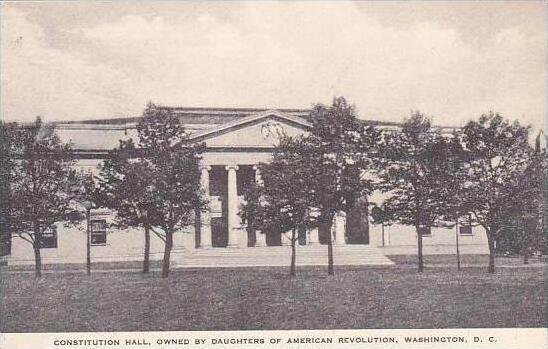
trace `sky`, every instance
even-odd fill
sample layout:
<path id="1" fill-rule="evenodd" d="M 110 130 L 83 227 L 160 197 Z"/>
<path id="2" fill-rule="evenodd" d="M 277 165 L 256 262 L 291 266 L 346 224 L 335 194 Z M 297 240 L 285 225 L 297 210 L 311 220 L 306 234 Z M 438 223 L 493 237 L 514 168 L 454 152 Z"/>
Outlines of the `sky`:
<path id="1" fill-rule="evenodd" d="M 334 96 L 343 96 L 356 107 L 361 118 L 388 121 L 400 121 L 416 109 L 430 116 L 437 125 L 458 126 L 491 110 L 535 127 L 542 127 L 546 112 L 546 6 L 542 1 L 520 2 L 327 2 L 172 2 L 5 2 L 0 5 L 0 116 L 5 120 L 31 121 L 38 115 L 47 120 L 74 120 L 139 116 L 148 101 L 169 106 L 208 107 L 308 108 L 317 103 L 329 104 Z"/>

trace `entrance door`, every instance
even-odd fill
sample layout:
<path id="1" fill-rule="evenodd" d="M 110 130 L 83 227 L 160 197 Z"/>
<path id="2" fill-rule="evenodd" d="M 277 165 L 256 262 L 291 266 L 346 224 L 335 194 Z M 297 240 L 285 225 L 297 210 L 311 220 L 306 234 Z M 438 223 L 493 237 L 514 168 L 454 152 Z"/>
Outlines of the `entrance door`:
<path id="1" fill-rule="evenodd" d="M 228 227 L 224 218 L 225 217 L 212 217 L 211 219 L 212 247 L 226 247 L 228 243 Z"/>
<path id="2" fill-rule="evenodd" d="M 266 233 L 266 240 L 267 246 L 281 246 L 281 234 L 278 232 L 272 231 Z"/>

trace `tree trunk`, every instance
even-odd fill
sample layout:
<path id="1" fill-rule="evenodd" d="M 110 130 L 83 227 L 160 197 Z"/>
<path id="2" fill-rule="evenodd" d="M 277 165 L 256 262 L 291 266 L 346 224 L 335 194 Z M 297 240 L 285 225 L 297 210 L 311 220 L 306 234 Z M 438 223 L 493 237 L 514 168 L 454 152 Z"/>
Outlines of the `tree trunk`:
<path id="1" fill-rule="evenodd" d="M 459 241 L 459 229 L 458 220 L 456 220 L 455 229 L 456 247 L 457 266 L 457 268 L 460 272 L 461 268 L 460 258 Z"/>
<path id="2" fill-rule="evenodd" d="M 329 236 L 327 240 L 328 246 L 328 275 L 334 275 L 334 268 L 333 263 L 334 265 L 333 256 L 333 245 L 332 226 L 328 226 Z M 333 216 L 330 216 L 330 219 L 328 220 L 328 224 L 332 224 L 333 220 Z"/>
<path id="3" fill-rule="evenodd" d="M 291 259 L 290 272 L 290 276 L 293 277 L 296 275 L 296 270 L 295 272 L 296 266 L 296 229 L 293 229 L 292 233 L 291 250 Z"/>
<path id="4" fill-rule="evenodd" d="M 334 269 L 333 262 L 334 264 L 333 257 L 333 250 L 332 237 L 330 236 L 328 240 L 328 275 L 334 275 Z"/>
<path id="5" fill-rule="evenodd" d="M 529 248 L 525 248 L 523 254 L 523 263 L 525 264 L 529 264 Z"/>
<path id="6" fill-rule="evenodd" d="M 418 243 L 417 245 L 418 249 L 418 272 L 421 273 L 422 273 L 424 268 L 423 255 L 423 246 L 422 235 L 420 231 L 418 224 L 416 227 Z"/>
<path id="7" fill-rule="evenodd" d="M 173 233 L 171 230 L 167 230 L 169 231 L 166 231 L 166 237 L 164 255 L 163 259 L 162 272 L 162 277 L 164 278 L 168 277 L 169 273 L 170 263 L 170 255 L 173 245 Z"/>
<path id="8" fill-rule="evenodd" d="M 87 224 L 86 231 L 86 272 L 87 276 L 91 276 L 91 229 L 90 214 L 90 210 L 87 210 L 86 215 L 86 220 Z"/>
<path id="9" fill-rule="evenodd" d="M 149 258 L 150 260 L 150 231 L 148 225 L 145 225 L 145 243 L 144 250 L 143 269 L 143 273 L 149 273 L 150 265 Z"/>
<path id="10" fill-rule="evenodd" d="M 385 222 L 381 223 L 382 235 L 382 247 L 385 247 L 385 227 L 384 223 Z"/>
<path id="11" fill-rule="evenodd" d="M 488 230 L 487 234 L 489 250 L 489 261 L 488 272 L 490 273 L 494 273 L 495 271 L 495 246 L 493 238 L 492 238 L 490 233 Z"/>
<path id="12" fill-rule="evenodd" d="M 40 277 L 42 276 L 41 267 L 41 261 L 40 244 L 39 239 L 36 239 L 34 243 L 33 242 L 33 246 L 35 261 L 35 275 L 36 277 Z"/>

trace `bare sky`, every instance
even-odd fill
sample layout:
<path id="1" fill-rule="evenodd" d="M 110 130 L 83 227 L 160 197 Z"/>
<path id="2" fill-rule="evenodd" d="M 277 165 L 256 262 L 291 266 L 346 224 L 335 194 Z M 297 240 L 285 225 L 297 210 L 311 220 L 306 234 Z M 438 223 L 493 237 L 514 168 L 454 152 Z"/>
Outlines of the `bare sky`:
<path id="1" fill-rule="evenodd" d="M 308 108 L 315 102 L 329 103 L 334 95 L 342 95 L 357 106 L 361 118 L 398 121 L 415 109 L 434 117 L 435 123 L 458 126 L 492 109 L 512 118 L 540 127 L 545 117 L 546 8 L 543 2 L 414 2 L 298 2 L 284 3 L 262 2 L 134 2 L 126 3 L 10 2 L 1 4 L 1 116 L 7 120 L 32 120 L 38 114 L 48 120 L 71 120 L 139 115 L 148 100 L 164 105 L 222 107 Z"/>

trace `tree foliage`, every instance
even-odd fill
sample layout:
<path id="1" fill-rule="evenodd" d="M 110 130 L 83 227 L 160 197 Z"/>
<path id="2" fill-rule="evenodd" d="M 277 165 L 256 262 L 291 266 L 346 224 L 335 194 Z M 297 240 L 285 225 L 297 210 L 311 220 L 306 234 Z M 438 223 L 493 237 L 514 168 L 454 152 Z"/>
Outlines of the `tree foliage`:
<path id="1" fill-rule="evenodd" d="M 149 104 L 137 126 L 138 137 L 137 144 L 132 141 L 120 142 L 120 146 L 112 152 L 110 158 L 102 166 L 99 185 L 101 201 L 107 206 L 116 209 L 118 221 L 131 226 L 143 226 L 161 237 L 165 244 L 162 272 L 162 277 L 167 277 L 169 273 L 171 251 L 173 247 L 173 234 L 194 222 L 194 212 L 203 208 L 206 204 L 201 194 L 199 165 L 200 155 L 204 149 L 204 144 L 192 143 L 187 132 L 177 116 L 168 109 Z"/>
<path id="2" fill-rule="evenodd" d="M 38 118 L 35 123 L 12 128 L 11 140 L 13 149 L 11 162 L 13 166 L 10 180 L 8 214 L 8 221 L 9 229 L 24 240 L 32 244 L 34 252 L 36 276 L 41 276 L 41 257 L 40 252 L 42 236 L 46 231 L 54 229 L 56 224 L 63 222 L 67 224 L 75 223 L 80 217 L 73 214 L 77 204 L 76 199 L 82 183 L 77 171 L 72 167 L 75 163 L 71 153 L 71 145 L 67 143 L 62 143 L 55 133 L 53 128 L 45 124 Z"/>
<path id="3" fill-rule="evenodd" d="M 312 126 L 309 133 L 297 139 L 285 140 L 275 152 L 273 166 L 263 165 L 263 175 L 266 183 L 270 181 L 281 191 L 276 194 L 273 188 L 262 189 L 272 191 L 261 193 L 266 196 L 283 198 L 282 202 L 291 202 L 290 209 L 279 210 L 282 208 L 270 205 L 267 222 L 274 224 L 287 224 L 288 228 L 300 225 L 312 225 L 316 227 L 330 227 L 336 214 L 350 209 L 359 198 L 369 195 L 373 190 L 373 180 L 362 175 L 372 162 L 372 155 L 380 138 L 380 132 L 373 127 L 357 119 L 354 107 L 348 104 L 343 97 L 333 99 L 333 105 L 327 106 L 319 104 L 314 107 L 310 116 Z M 328 274 L 334 275 L 332 238 L 328 237 Z M 303 198 L 300 200 L 289 193 L 282 192 L 290 187 Z M 245 210 L 249 211 L 256 209 L 249 205 Z M 294 217 L 289 219 L 289 213 Z"/>
<path id="4" fill-rule="evenodd" d="M 481 116 L 477 121 L 469 121 L 463 129 L 463 145 L 465 152 L 465 170 L 463 197 L 468 210 L 472 213 L 473 220 L 482 226 L 486 231 L 490 253 L 489 272 L 493 273 L 495 269 L 494 261 L 496 240 L 500 240 L 505 231 L 504 227 L 509 211 L 514 209 L 512 203 L 525 187 L 519 184 L 520 178 L 528 166 L 532 152 L 532 147 L 528 144 L 529 128 L 521 125 L 517 121 L 512 123 L 504 119 L 501 115 L 492 112 Z"/>
<path id="5" fill-rule="evenodd" d="M 314 201 L 313 196 L 317 188 L 313 187 L 310 178 L 312 174 L 312 168 L 307 160 L 310 155 L 302 137 L 293 138 L 284 137 L 275 151 L 271 162 L 259 166 L 260 180 L 249 187 L 244 194 L 246 204 L 242 206 L 241 217 L 248 225 L 248 229 L 257 230 L 264 232 L 277 232 L 281 234 L 291 232 L 290 238 L 292 249 L 290 268 L 290 275 L 295 276 L 295 266 L 296 250 L 295 245 L 298 239 L 298 234 L 316 225 L 317 216 L 312 214 Z"/>
<path id="6" fill-rule="evenodd" d="M 16 125 L 13 123 L 5 123 L 0 120 L 0 256 L 1 256 L 11 253 L 11 232 L 9 226 L 9 208 L 11 201 L 11 183 L 13 179 L 15 160 L 14 133 Z"/>
<path id="7" fill-rule="evenodd" d="M 547 156 L 546 149 L 541 149 L 539 140 L 541 135 L 539 132 L 534 150 L 531 152 L 524 170 L 514 178 L 515 194 L 508 203 L 499 233 L 497 237 L 497 252 L 501 252 L 517 254 L 522 254 L 524 258 L 526 264 L 530 255 L 534 252 L 545 250 L 546 238 L 543 233 L 544 207 L 544 188 L 547 170 Z"/>
<path id="8" fill-rule="evenodd" d="M 306 151 L 309 155 L 307 160 L 313 171 L 310 181 L 315 189 L 314 194 L 314 205 L 319 211 L 319 216 L 317 220 L 319 226 L 330 226 L 336 214 L 342 211 L 349 211 L 358 199 L 370 195 L 374 188 L 374 180 L 362 174 L 372 167 L 373 156 L 376 152 L 381 133 L 374 126 L 365 124 L 357 118 L 355 108 L 342 97 L 334 98 L 332 105 L 328 106 L 319 104 L 314 107 L 311 113 L 312 127 L 310 133 L 305 139 Z M 328 251 L 328 274 L 333 276 L 333 250 L 331 236 L 327 239 Z"/>
<path id="9" fill-rule="evenodd" d="M 443 189 L 447 183 L 448 174 L 447 160 L 451 152 L 451 141 L 442 136 L 438 130 L 432 128 L 430 119 L 417 111 L 407 118 L 398 132 L 388 133 L 385 138 L 379 164 L 379 174 L 382 190 L 390 195 L 383 205 L 384 221 L 391 221 L 415 227 L 418 241 L 418 271 L 423 272 L 422 234 L 424 230 L 428 230 L 439 223 L 445 213 L 443 204 L 446 198 L 446 193 Z"/>

